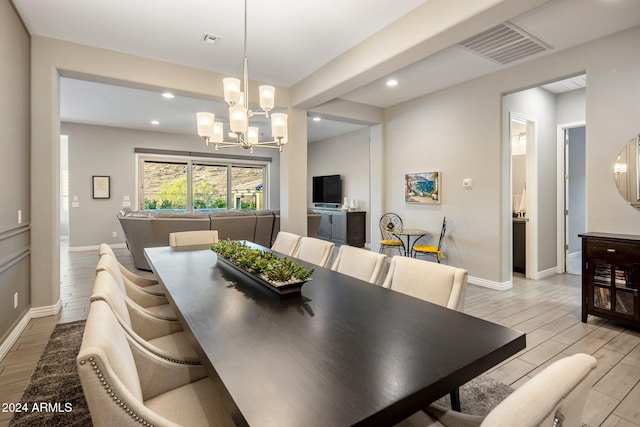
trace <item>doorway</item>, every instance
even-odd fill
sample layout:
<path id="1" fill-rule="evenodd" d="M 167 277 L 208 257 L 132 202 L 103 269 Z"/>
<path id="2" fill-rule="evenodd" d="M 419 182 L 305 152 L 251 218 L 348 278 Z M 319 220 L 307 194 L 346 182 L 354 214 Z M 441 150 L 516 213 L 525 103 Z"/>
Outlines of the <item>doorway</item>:
<path id="1" fill-rule="evenodd" d="M 512 272 L 531 278 L 537 270 L 535 257 L 537 244 L 536 234 L 534 234 L 537 210 L 536 187 L 536 118 L 513 112 L 510 114 L 511 162 L 511 194 L 512 230 Z"/>
<path id="2" fill-rule="evenodd" d="M 585 210 L 586 200 L 585 177 L 585 150 L 586 130 L 585 121 L 558 125 L 558 209 L 558 273 L 582 274 L 582 268 L 581 261 L 582 257 L 581 240 L 578 235 L 585 232 L 586 226 Z"/>

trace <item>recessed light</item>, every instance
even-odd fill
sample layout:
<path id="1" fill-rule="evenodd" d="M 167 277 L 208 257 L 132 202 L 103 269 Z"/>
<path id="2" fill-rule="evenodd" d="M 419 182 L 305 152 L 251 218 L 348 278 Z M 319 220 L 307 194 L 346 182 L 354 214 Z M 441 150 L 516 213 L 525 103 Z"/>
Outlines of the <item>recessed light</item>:
<path id="1" fill-rule="evenodd" d="M 173 93 L 168 92 L 164 92 L 163 94 L 162 92 L 162 97 L 169 99 L 171 99 L 175 98 L 175 95 L 171 94 Z"/>
<path id="2" fill-rule="evenodd" d="M 386 85 L 391 87 L 396 86 L 398 85 L 398 81 L 395 79 L 389 79 L 388 81 L 387 79 Z"/>
<path id="3" fill-rule="evenodd" d="M 161 123 L 157 120 L 151 120 L 151 124 L 154 125 L 158 125 Z"/>
<path id="4" fill-rule="evenodd" d="M 318 116 L 314 116 L 316 117 L 313 117 L 313 121 L 318 122 L 322 120 L 322 118 Z"/>

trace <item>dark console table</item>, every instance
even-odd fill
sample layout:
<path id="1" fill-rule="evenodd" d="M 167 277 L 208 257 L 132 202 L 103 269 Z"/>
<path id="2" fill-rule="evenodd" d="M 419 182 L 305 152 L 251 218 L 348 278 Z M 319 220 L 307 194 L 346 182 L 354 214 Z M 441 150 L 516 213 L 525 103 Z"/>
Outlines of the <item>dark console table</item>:
<path id="1" fill-rule="evenodd" d="M 612 320 L 621 323 L 640 328 L 640 236 L 619 234 L 601 233 L 581 233 L 582 243 L 582 321 L 586 322 L 589 314 Z"/>
<path id="2" fill-rule="evenodd" d="M 357 247 L 364 247 L 366 240 L 366 211 L 345 211 L 337 209 L 315 209 L 313 211 L 322 215 L 317 235 L 319 238 L 333 242 L 337 245 L 341 245 L 345 244 Z"/>

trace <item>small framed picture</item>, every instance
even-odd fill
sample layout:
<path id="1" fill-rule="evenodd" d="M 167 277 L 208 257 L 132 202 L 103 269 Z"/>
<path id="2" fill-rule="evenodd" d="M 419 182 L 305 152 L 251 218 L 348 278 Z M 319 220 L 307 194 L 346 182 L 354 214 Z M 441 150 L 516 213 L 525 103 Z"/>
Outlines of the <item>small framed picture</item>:
<path id="1" fill-rule="evenodd" d="M 110 176 L 92 176 L 92 195 L 93 199 L 110 199 Z"/>
<path id="2" fill-rule="evenodd" d="M 441 172 L 423 172 L 421 173 L 411 173 L 405 175 L 405 203 L 412 203 L 440 204 L 441 196 L 441 186 L 440 182 L 441 176 Z"/>

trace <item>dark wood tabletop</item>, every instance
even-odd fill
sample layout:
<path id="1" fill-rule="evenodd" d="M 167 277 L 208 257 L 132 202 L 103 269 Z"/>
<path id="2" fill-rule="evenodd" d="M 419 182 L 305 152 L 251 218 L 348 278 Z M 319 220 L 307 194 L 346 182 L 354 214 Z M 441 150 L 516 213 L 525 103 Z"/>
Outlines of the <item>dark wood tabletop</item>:
<path id="1" fill-rule="evenodd" d="M 309 426 L 392 425 L 501 362 L 525 347 L 525 335 L 517 331 L 448 309 L 317 266 L 311 281 L 302 286 L 301 295 L 281 297 L 216 259 L 216 254 L 209 250 L 181 251 L 165 247 L 145 248 L 145 255 L 167 293 L 212 379 L 221 389 L 227 406 L 238 425 L 265 426 Z"/>

